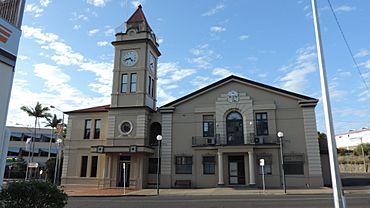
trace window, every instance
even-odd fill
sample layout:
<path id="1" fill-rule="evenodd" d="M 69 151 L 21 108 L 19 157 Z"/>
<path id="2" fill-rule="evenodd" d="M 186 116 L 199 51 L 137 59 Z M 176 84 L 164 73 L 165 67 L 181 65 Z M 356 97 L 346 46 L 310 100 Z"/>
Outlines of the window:
<path id="1" fill-rule="evenodd" d="M 214 119 L 213 115 L 204 115 L 203 118 L 203 137 L 214 137 Z"/>
<path id="2" fill-rule="evenodd" d="M 130 82 L 130 92 L 136 92 L 137 86 L 137 75 L 136 73 L 132 73 L 131 75 Z"/>
<path id="3" fill-rule="evenodd" d="M 244 144 L 243 122 L 243 118 L 241 114 L 239 112 L 233 111 L 229 113 L 226 118 L 227 144 L 230 145 L 239 145 Z"/>
<path id="4" fill-rule="evenodd" d="M 87 172 L 88 156 L 82 156 L 81 160 L 81 164 L 80 177 L 86 177 L 87 173 Z"/>
<path id="5" fill-rule="evenodd" d="M 302 154 L 292 154 L 288 155 L 284 155 L 284 171 L 286 175 L 303 175 L 304 173 L 304 155 Z"/>
<path id="6" fill-rule="evenodd" d="M 96 177 L 97 175 L 98 158 L 98 157 L 99 156 L 92 156 L 91 166 L 90 177 Z"/>
<path id="7" fill-rule="evenodd" d="M 101 121 L 101 119 L 96 119 L 95 122 L 94 137 L 94 139 L 96 139 L 100 138 Z"/>
<path id="8" fill-rule="evenodd" d="M 151 96 L 154 97 L 154 79 L 151 79 L 152 82 L 151 87 Z"/>
<path id="9" fill-rule="evenodd" d="M 151 174 L 157 174 L 158 160 L 158 158 L 149 158 L 149 164 L 148 173 Z M 159 170 L 160 172 L 160 169 Z"/>
<path id="10" fill-rule="evenodd" d="M 127 93 L 128 76 L 127 74 L 122 74 L 121 81 L 121 93 Z"/>
<path id="11" fill-rule="evenodd" d="M 266 135 L 268 135 L 268 124 L 267 113 L 256 113 L 256 128 L 257 136 Z"/>
<path id="12" fill-rule="evenodd" d="M 89 139 L 90 137 L 91 127 L 92 121 L 90 119 L 86 119 L 88 120 L 85 120 L 84 136 L 84 139 Z"/>
<path id="13" fill-rule="evenodd" d="M 148 93 L 147 91 L 148 95 L 151 95 L 151 87 L 152 81 L 151 83 L 151 78 L 152 77 L 148 76 Z"/>
<path id="14" fill-rule="evenodd" d="M 304 165 L 302 161 L 291 161 L 289 162 L 284 162 L 284 171 L 286 175 L 304 175 Z"/>
<path id="15" fill-rule="evenodd" d="M 175 170 L 176 174 L 192 174 L 192 156 L 176 156 L 176 161 L 175 159 L 176 165 Z"/>
<path id="16" fill-rule="evenodd" d="M 133 129 L 132 124 L 130 121 L 124 121 L 120 124 L 119 128 L 121 132 L 123 135 L 127 135 L 131 133 L 132 129 Z"/>
<path id="17" fill-rule="evenodd" d="M 215 156 L 203 156 L 203 174 L 215 174 Z"/>

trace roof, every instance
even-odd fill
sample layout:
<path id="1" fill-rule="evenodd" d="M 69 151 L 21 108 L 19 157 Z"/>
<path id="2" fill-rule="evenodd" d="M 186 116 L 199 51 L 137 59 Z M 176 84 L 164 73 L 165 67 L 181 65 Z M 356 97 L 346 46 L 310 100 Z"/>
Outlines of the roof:
<path id="1" fill-rule="evenodd" d="M 370 133 L 370 128 L 364 128 L 360 130 L 350 130 L 347 132 L 338 134 L 335 136 L 349 135 L 358 133 L 365 132 L 369 131 Z"/>
<path id="2" fill-rule="evenodd" d="M 175 105 L 187 99 L 198 95 L 212 88 L 228 82 L 232 80 L 240 81 L 248 84 L 256 86 L 274 91 L 295 97 L 299 99 L 312 101 L 317 103 L 318 101 L 317 99 L 303 95 L 289 91 L 278 88 L 264 84 L 250 80 L 248 79 L 233 75 L 229 76 L 216 82 L 191 93 L 171 102 L 161 107 L 170 107 Z"/>
<path id="3" fill-rule="evenodd" d="M 75 113 L 84 113 L 101 112 L 108 112 L 107 108 L 111 107 L 109 106 L 111 105 L 105 105 L 101 106 L 98 106 L 89 108 L 81 109 L 65 112 L 66 114 Z"/>
<path id="4" fill-rule="evenodd" d="M 142 10 L 142 6 L 140 4 L 137 9 L 131 16 L 127 21 L 127 23 L 132 23 L 144 21 L 147 22 L 146 18 Z"/>

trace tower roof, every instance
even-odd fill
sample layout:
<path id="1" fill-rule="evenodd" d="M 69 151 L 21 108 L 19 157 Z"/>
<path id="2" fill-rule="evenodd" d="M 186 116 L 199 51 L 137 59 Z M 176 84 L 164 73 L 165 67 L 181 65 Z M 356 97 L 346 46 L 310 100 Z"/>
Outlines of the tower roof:
<path id="1" fill-rule="evenodd" d="M 143 21 L 147 23 L 147 21 L 142 9 L 142 7 L 140 4 L 137 9 L 131 16 L 127 21 L 128 25 L 130 23 L 142 22 Z"/>

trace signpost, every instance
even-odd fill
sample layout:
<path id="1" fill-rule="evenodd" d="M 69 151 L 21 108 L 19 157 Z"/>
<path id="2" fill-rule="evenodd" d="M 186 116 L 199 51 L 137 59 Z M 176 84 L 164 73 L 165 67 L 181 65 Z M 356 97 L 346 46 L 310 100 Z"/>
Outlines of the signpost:
<path id="1" fill-rule="evenodd" d="M 263 189 L 263 193 L 265 193 L 265 177 L 264 170 L 265 160 L 264 159 L 260 159 L 260 161 L 259 159 L 260 165 L 262 169 L 262 179 Z"/>

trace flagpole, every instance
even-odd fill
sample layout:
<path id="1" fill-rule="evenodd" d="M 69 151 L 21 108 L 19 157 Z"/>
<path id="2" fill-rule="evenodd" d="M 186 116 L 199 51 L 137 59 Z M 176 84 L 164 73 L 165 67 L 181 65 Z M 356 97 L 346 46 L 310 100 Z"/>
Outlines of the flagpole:
<path id="1" fill-rule="evenodd" d="M 325 125 L 327 133 L 327 138 L 329 157 L 333 195 L 335 208 L 347 208 L 345 198 L 343 194 L 340 175 L 338 165 L 336 144 L 334 139 L 335 139 L 333 123 L 330 100 L 327 81 L 326 72 L 323 53 L 323 49 L 321 45 L 321 39 L 320 30 L 317 12 L 316 4 L 316 0 L 312 0 L 312 7 L 315 30 L 316 43 L 317 53 L 320 75 L 320 79 L 322 91 L 322 95 L 324 111 L 325 119 Z"/>

